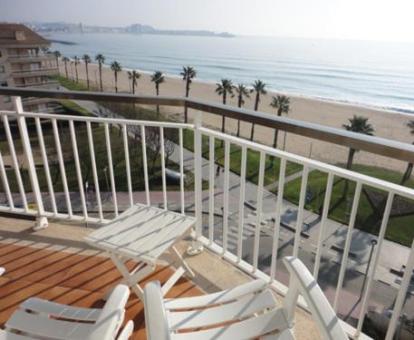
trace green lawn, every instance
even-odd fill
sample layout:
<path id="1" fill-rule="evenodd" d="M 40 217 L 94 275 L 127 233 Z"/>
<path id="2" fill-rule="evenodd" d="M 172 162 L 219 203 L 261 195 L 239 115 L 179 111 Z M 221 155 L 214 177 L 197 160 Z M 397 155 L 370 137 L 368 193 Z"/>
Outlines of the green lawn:
<path id="1" fill-rule="evenodd" d="M 87 87 L 84 83 L 80 82 L 76 82 L 66 78 L 66 77 L 59 75 L 55 75 L 57 76 L 53 76 L 52 78 L 60 83 L 60 85 L 61 85 L 70 90 L 75 91 L 86 91 L 87 89 Z"/>
<path id="2" fill-rule="evenodd" d="M 257 184 L 258 180 L 260 160 L 260 153 L 253 150 L 247 150 L 247 156 L 246 179 L 251 182 Z M 267 185 L 271 184 L 278 180 L 279 176 L 280 159 L 267 156 L 265 166 L 265 175 L 264 184 Z M 231 143 L 230 150 L 230 170 L 239 175 L 241 171 L 241 161 L 242 153 L 241 148 L 237 145 Z M 224 147 L 220 140 L 215 140 L 215 160 L 217 164 L 224 166 Z M 185 148 L 194 151 L 194 134 L 192 130 L 185 130 L 183 136 L 183 141 Z M 209 137 L 204 135 L 202 136 L 202 145 L 203 157 L 207 159 L 209 158 Z M 288 162 L 286 168 L 286 174 L 289 175 L 301 170 L 303 166 Z"/>
<path id="3" fill-rule="evenodd" d="M 355 182 L 349 182 L 349 190 L 344 198 L 344 194 L 345 180 L 335 177 L 331 200 L 329 218 L 345 224 L 349 223 L 349 219 L 355 188 Z M 414 215 L 400 217 L 391 217 L 389 221 L 386 233 L 386 238 L 393 241 L 409 246 L 414 238 Z M 314 170 L 309 175 L 307 191 L 311 198 L 306 205 L 306 209 L 319 213 L 324 199 L 327 178 L 327 174 Z M 366 195 L 363 192 L 360 199 L 355 227 L 373 234 L 378 234 L 380 225 L 378 216 L 374 214 L 374 210 L 370 204 Z M 378 178 L 398 184 L 403 174 L 397 172 L 371 166 L 360 165 L 358 164 L 353 167 L 353 170 L 363 174 Z M 298 205 L 300 191 L 301 179 L 299 178 L 286 185 L 284 195 L 286 199 Z M 363 186 L 364 189 L 376 194 L 385 199 L 386 193 L 373 188 Z M 414 202 L 399 198 L 399 202 L 403 202 L 414 207 Z M 414 181 L 410 180 L 406 185 L 410 187 L 414 187 Z"/>

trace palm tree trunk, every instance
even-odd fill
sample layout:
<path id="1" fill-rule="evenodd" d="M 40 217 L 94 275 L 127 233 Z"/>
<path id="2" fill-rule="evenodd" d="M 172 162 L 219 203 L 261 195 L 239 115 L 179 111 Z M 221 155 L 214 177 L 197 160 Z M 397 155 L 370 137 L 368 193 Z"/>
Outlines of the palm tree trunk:
<path id="1" fill-rule="evenodd" d="M 69 78 L 68 75 L 67 62 L 65 62 L 65 73 L 67 80 Z"/>
<path id="2" fill-rule="evenodd" d="M 275 129 L 274 134 L 273 148 L 277 148 L 278 131 L 278 129 Z"/>
<path id="3" fill-rule="evenodd" d="M 58 74 L 60 74 L 59 63 L 59 59 L 60 58 L 56 57 L 56 65 L 58 70 Z"/>
<path id="4" fill-rule="evenodd" d="M 257 111 L 258 109 L 260 99 L 260 95 L 257 91 L 256 95 L 255 102 L 254 110 Z"/>
<path id="5" fill-rule="evenodd" d="M 135 81 L 133 78 L 132 83 L 132 93 L 134 96 L 135 92 Z"/>
<path id="6" fill-rule="evenodd" d="M 252 123 L 251 132 L 250 141 L 253 141 L 254 136 L 255 124 L 256 123 Z"/>
<path id="7" fill-rule="evenodd" d="M 117 93 L 118 92 L 117 81 L 117 72 L 114 73 L 115 81 L 115 92 Z"/>
<path id="8" fill-rule="evenodd" d="M 76 80 L 77 84 L 79 81 L 78 76 L 77 65 L 75 65 Z"/>
<path id="9" fill-rule="evenodd" d="M 100 89 L 101 93 L 103 91 L 102 76 L 102 65 L 103 64 L 99 63 L 99 68 L 100 84 Z"/>
<path id="10" fill-rule="evenodd" d="M 356 150 L 352 148 L 350 148 L 347 161 L 346 169 L 350 170 L 352 166 L 353 160 Z"/>
<path id="11" fill-rule="evenodd" d="M 187 123 L 188 121 L 188 110 L 187 103 L 185 103 L 184 110 L 184 122 Z M 188 99 L 189 95 L 189 93 L 190 87 L 189 82 L 187 79 L 186 88 L 186 96 Z"/>
<path id="12" fill-rule="evenodd" d="M 353 161 L 356 150 L 352 148 L 350 148 L 348 156 L 346 168 L 349 170 L 352 168 Z M 347 180 L 345 180 L 344 187 L 343 195 L 343 199 L 346 199 L 349 189 L 349 181 Z"/>
<path id="13" fill-rule="evenodd" d="M 258 109 L 260 99 L 260 95 L 257 91 L 256 93 L 254 109 L 256 112 Z M 251 132 L 250 141 L 253 141 L 254 137 L 255 124 L 253 123 L 252 122 Z"/>
<path id="14" fill-rule="evenodd" d="M 413 163 L 408 163 L 407 166 L 406 170 L 401 180 L 400 185 L 403 185 L 408 181 L 412 174 L 413 168 Z"/>
<path id="15" fill-rule="evenodd" d="M 226 102 L 227 94 L 225 90 L 223 93 L 222 101 L 223 105 L 226 105 Z M 226 132 L 225 131 L 225 117 L 223 114 L 222 119 L 222 133 Z"/>
<path id="16" fill-rule="evenodd" d="M 241 108 L 242 106 L 242 101 L 243 99 L 241 94 L 239 94 L 238 99 L 238 107 Z M 237 137 L 241 136 L 240 135 L 240 120 L 238 120 L 237 127 Z"/>
<path id="17" fill-rule="evenodd" d="M 156 95 L 159 96 L 159 86 L 158 84 L 154 85 L 156 86 Z M 160 108 L 158 104 L 156 107 L 157 114 L 159 114 L 160 110 L 159 110 Z"/>
<path id="18" fill-rule="evenodd" d="M 87 82 L 87 88 L 89 91 L 89 80 L 88 67 L 88 63 L 85 63 L 86 74 Z"/>

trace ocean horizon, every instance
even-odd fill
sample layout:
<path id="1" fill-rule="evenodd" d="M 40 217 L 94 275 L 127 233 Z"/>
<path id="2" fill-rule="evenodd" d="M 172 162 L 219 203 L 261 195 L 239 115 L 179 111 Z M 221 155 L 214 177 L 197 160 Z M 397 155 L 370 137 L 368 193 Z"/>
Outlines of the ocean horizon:
<path id="1" fill-rule="evenodd" d="M 229 78 L 235 83 L 250 85 L 257 79 L 263 80 L 271 91 L 281 92 L 291 95 L 365 106 L 403 113 L 414 113 L 414 43 L 409 43 L 311 39 L 237 36 L 232 38 L 180 36 L 92 33 L 51 33 L 44 36 L 54 41 L 50 49 L 58 50 L 64 55 L 70 57 L 88 54 L 92 57 L 101 52 L 106 58 L 106 65 L 115 59 L 126 69 L 135 69 L 145 72 L 161 71 L 170 76 L 178 77 L 183 66 L 192 65 L 197 71 L 197 81 L 217 82 L 222 78 Z M 55 41 L 62 41 L 74 43 L 70 45 Z"/>

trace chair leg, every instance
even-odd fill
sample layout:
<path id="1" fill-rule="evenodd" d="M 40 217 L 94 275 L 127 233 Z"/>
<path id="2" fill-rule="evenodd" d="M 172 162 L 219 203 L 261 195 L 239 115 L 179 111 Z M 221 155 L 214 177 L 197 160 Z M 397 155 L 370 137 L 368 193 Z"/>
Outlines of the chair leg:
<path id="1" fill-rule="evenodd" d="M 155 270 L 155 266 L 150 264 L 143 265 L 141 264 L 139 265 L 130 273 L 128 269 L 120 257 L 113 253 L 110 254 L 110 255 L 113 262 L 123 277 L 125 282 L 137 296 L 141 301 L 143 298 L 143 290 L 138 283 L 140 281 L 144 278 L 150 274 Z"/>
<path id="2" fill-rule="evenodd" d="M 172 249 L 174 253 L 175 253 L 182 265 L 188 273 L 192 279 L 193 278 L 195 277 L 195 274 L 189 266 L 188 264 L 182 256 L 178 251 L 174 245 L 172 248 Z"/>

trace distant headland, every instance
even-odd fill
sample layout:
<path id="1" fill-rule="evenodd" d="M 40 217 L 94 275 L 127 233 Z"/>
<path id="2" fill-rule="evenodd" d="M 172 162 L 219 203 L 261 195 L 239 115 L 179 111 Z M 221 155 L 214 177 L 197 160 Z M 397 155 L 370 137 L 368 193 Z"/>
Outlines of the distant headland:
<path id="1" fill-rule="evenodd" d="M 41 22 L 24 23 L 35 31 L 41 33 L 118 33 L 141 34 L 164 35 L 198 36 L 203 37 L 217 37 L 230 38 L 236 35 L 226 32 L 216 32 L 205 30 L 172 30 L 158 29 L 148 25 L 139 24 L 139 23 L 121 27 L 102 26 L 84 25 L 82 23 L 74 24 L 76 23 L 54 22 L 45 23 Z"/>

